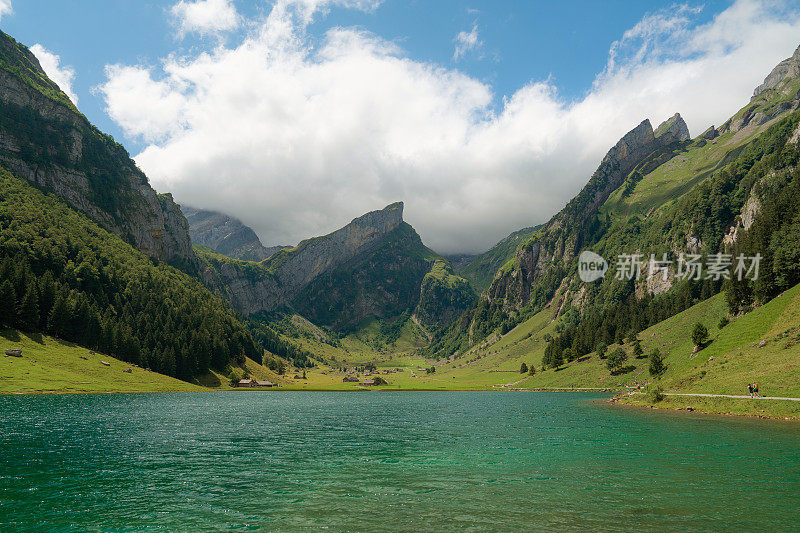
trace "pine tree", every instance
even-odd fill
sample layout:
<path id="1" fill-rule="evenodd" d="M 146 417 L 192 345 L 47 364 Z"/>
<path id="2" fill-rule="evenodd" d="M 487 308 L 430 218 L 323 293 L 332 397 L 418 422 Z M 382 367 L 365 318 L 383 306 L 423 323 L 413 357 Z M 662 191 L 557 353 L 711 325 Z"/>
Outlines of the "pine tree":
<path id="1" fill-rule="evenodd" d="M 656 347 L 649 355 L 649 373 L 653 376 L 658 376 L 662 374 L 665 370 L 665 366 L 663 362 L 663 358 L 659 350 Z"/>
<path id="2" fill-rule="evenodd" d="M 7 279 L 0 284 L 0 326 L 11 326 L 16 323 L 16 296 L 14 287 L 10 280 Z"/>
<path id="3" fill-rule="evenodd" d="M 39 307 L 40 321 L 39 328 L 42 330 L 46 329 L 48 318 L 55 300 L 56 290 L 56 285 L 52 273 L 48 269 L 40 279 L 38 284 L 39 292 Z"/>
<path id="4" fill-rule="evenodd" d="M 628 354 L 621 348 L 619 348 L 607 356 L 606 364 L 607 368 L 613 373 L 619 370 L 628 358 Z"/>
<path id="5" fill-rule="evenodd" d="M 708 330 L 703 324 L 697 323 L 692 333 L 692 339 L 696 347 L 701 348 L 706 344 L 709 335 Z"/>
<path id="6" fill-rule="evenodd" d="M 639 339 L 638 338 L 634 340 L 633 353 L 636 358 L 640 358 L 644 353 L 644 352 Z"/>
<path id="7" fill-rule="evenodd" d="M 605 358 L 608 347 L 608 346 L 605 342 L 601 341 L 597 345 L 595 350 L 601 359 Z"/>
<path id="8" fill-rule="evenodd" d="M 47 321 L 47 331 L 51 334 L 57 337 L 63 337 L 66 332 L 69 319 L 69 309 L 67 301 L 67 290 L 62 288 L 57 294 L 54 303 Z"/>
<path id="9" fill-rule="evenodd" d="M 526 363 L 522 361 L 520 369 L 520 373 L 524 373 L 523 374 L 528 372 L 528 368 Z"/>
<path id="10" fill-rule="evenodd" d="M 560 350 L 555 350 L 551 357 L 550 363 L 557 371 L 564 363 L 564 353 Z"/>
<path id="11" fill-rule="evenodd" d="M 17 311 L 17 323 L 20 329 L 24 331 L 31 332 L 38 331 L 40 318 L 39 314 L 38 297 L 38 292 L 35 281 L 31 278 L 24 295 L 20 302 Z"/>

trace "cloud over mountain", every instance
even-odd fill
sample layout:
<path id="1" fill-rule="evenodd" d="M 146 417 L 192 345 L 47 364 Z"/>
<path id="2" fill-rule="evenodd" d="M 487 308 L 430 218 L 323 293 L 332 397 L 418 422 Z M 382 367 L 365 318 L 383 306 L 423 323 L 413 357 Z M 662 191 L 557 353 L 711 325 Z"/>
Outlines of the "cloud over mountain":
<path id="1" fill-rule="evenodd" d="M 404 199 L 407 217 L 430 246 L 442 252 L 483 250 L 512 230 L 546 220 L 579 190 L 610 146 L 645 117 L 657 123 L 679 110 L 694 134 L 727 118 L 747 101 L 753 89 L 779 60 L 790 55 L 800 40 L 800 15 L 785 6 L 751 0 L 740 0 L 707 23 L 698 25 L 693 7 L 649 14 L 610 47 L 608 64 L 582 99 L 566 102 L 549 80 L 533 81 L 506 97 L 496 111 L 492 86 L 459 71 L 412 59 L 399 46 L 361 28 L 330 27 L 321 43 L 306 36 L 306 27 L 333 5 L 372 11 L 381 3 L 367 0 L 278 0 L 267 16 L 233 46 L 220 44 L 194 55 L 165 57 L 158 68 L 136 65 L 108 65 L 106 82 L 100 87 L 110 115 L 128 135 L 150 143 L 135 159 L 159 190 L 172 191 L 179 202 L 229 213 L 254 228 L 265 244 L 287 244 L 335 229 L 362 213 Z"/>

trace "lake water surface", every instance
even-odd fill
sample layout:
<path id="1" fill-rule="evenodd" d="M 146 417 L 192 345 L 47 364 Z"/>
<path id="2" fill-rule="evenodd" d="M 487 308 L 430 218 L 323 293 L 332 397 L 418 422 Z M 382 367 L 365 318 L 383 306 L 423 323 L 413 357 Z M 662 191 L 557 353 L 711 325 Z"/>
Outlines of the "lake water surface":
<path id="1" fill-rule="evenodd" d="M 370 392 L 356 393 L 254 392 L 0 397 L 0 530 L 168 530 L 328 530 L 332 531 L 567 530 L 800 531 L 800 425 L 631 410 L 599 403 L 599 395 L 542 393 L 440 392 Z"/>

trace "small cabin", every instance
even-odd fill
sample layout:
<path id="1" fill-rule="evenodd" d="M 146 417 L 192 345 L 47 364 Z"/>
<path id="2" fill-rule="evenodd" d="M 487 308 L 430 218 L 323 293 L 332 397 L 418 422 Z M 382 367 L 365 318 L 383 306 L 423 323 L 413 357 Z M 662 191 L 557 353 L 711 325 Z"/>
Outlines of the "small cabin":
<path id="1" fill-rule="evenodd" d="M 343 378 L 343 382 L 358 382 L 359 380 L 357 377 L 353 376 L 346 376 Z"/>
<path id="2" fill-rule="evenodd" d="M 374 386 L 376 385 L 376 381 L 373 379 L 368 379 L 358 384 L 361 386 Z"/>
<path id="3" fill-rule="evenodd" d="M 274 387 L 278 385 L 269 381 L 262 381 L 251 379 L 242 379 L 238 381 L 237 387 L 242 388 L 249 388 L 270 387 Z"/>

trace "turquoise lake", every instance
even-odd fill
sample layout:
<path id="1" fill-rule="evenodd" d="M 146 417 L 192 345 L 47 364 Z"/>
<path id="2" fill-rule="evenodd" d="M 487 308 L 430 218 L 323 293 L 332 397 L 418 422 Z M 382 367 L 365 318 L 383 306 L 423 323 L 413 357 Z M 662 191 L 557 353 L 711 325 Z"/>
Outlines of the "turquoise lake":
<path id="1" fill-rule="evenodd" d="M 800 531 L 800 424 L 620 408 L 598 401 L 604 396 L 580 394 L 464 392 L 365 392 L 361 393 L 245 392 L 107 395 L 0 396 L 0 531 L 194 531 L 217 530 L 246 531 L 526 531 L 535 530 L 668 531 Z"/>

